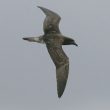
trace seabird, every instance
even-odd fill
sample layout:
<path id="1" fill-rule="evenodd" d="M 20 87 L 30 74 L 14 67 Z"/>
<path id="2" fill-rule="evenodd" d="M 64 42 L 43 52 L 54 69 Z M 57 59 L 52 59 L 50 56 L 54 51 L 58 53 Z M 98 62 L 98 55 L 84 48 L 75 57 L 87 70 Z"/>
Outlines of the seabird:
<path id="1" fill-rule="evenodd" d="M 62 48 L 62 45 L 69 45 L 74 44 L 72 45 L 78 46 L 75 41 L 76 40 L 74 40 L 63 35 L 62 34 L 59 29 L 59 23 L 61 19 L 61 17 L 56 13 L 50 10 L 40 6 L 37 7 L 39 8 L 43 11 L 46 16 L 45 20 L 44 21 L 43 26 L 44 34 L 38 37 L 27 37 L 22 39 L 32 42 L 35 42 L 42 43 L 46 44 L 46 46 L 51 58 L 53 61 L 56 67 L 56 73 L 57 85 L 57 89 L 58 97 L 60 98 L 62 95 L 65 89 L 68 77 L 69 71 L 69 59 L 65 53 L 64 52 Z"/>

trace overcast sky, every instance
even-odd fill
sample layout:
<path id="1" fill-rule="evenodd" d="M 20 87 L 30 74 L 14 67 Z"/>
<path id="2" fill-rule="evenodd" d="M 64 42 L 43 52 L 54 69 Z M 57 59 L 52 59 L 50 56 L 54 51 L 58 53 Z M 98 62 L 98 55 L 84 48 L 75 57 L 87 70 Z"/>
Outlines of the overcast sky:
<path id="1" fill-rule="evenodd" d="M 110 1 L 108 0 L 46 0 L 0 0 L 0 110 L 110 110 Z M 34 43 L 30 43 L 21 39 L 24 37 L 28 37 L 35 36 L 43 34 L 43 30 L 42 27 L 45 16 L 42 11 L 35 6 L 42 6 L 52 10 L 58 13 L 62 18 L 60 25 L 61 32 L 65 35 L 69 37 L 74 38 L 77 43 L 80 47 L 70 46 L 64 46 L 63 48 L 65 52 L 68 56 L 70 61 L 70 68 L 68 82 L 63 96 L 59 99 L 57 95 L 56 80 L 55 66 L 50 58 L 45 45 Z"/>

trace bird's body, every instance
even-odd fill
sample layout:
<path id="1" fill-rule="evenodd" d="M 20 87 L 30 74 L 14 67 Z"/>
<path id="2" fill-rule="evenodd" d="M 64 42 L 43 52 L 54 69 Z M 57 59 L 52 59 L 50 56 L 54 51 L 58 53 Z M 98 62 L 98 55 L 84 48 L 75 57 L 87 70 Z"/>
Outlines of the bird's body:
<path id="1" fill-rule="evenodd" d="M 62 45 L 68 45 L 72 44 L 77 46 L 77 45 L 74 40 L 63 35 L 61 33 L 59 29 L 60 16 L 54 12 L 48 9 L 42 7 L 38 7 L 45 13 L 46 17 L 44 21 L 43 27 L 44 31 L 44 35 L 42 35 L 38 37 L 32 37 L 24 38 L 22 39 L 27 40 L 31 42 L 35 42 L 42 43 L 46 44 L 46 46 L 51 58 L 53 61 L 56 67 L 56 71 L 57 85 L 58 97 L 61 97 L 64 91 L 68 77 L 69 69 L 69 59 L 64 52 L 62 48 Z"/>

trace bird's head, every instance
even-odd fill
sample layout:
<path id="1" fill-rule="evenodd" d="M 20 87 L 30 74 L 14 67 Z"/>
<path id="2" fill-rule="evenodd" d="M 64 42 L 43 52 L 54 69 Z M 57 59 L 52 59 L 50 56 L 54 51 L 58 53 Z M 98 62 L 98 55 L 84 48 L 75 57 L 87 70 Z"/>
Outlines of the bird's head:
<path id="1" fill-rule="evenodd" d="M 73 45 L 78 46 L 78 44 L 74 41 L 76 40 L 66 37 L 64 37 L 63 45 Z"/>

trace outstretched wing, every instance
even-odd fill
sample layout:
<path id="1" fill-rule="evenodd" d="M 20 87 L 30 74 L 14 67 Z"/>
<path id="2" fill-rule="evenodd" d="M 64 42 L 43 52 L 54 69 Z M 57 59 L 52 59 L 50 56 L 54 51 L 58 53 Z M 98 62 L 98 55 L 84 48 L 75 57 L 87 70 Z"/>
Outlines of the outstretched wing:
<path id="1" fill-rule="evenodd" d="M 58 97 L 61 97 L 65 89 L 67 80 L 68 79 L 69 67 L 69 60 L 65 53 L 64 52 L 61 46 L 60 45 L 58 46 L 47 45 L 47 48 L 50 55 L 56 67 L 56 73 L 57 83 L 57 87 Z"/>
<path id="2" fill-rule="evenodd" d="M 56 13 L 48 9 L 38 6 L 41 10 L 45 13 L 46 17 L 43 24 L 44 32 L 44 33 L 48 33 L 53 32 L 60 33 L 59 26 L 60 19 L 61 19 L 59 15 Z"/>

